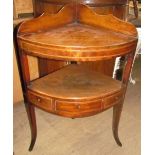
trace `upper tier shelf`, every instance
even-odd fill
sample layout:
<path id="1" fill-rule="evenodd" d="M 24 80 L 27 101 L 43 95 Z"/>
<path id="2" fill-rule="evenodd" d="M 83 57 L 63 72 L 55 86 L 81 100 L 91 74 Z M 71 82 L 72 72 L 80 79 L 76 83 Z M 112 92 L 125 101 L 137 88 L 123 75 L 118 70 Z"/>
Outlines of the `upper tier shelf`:
<path id="1" fill-rule="evenodd" d="M 88 61 L 93 61 L 105 59 L 118 56 L 129 53 L 135 49 L 137 41 L 137 33 L 136 29 L 132 24 L 122 21 L 111 15 L 99 15 L 91 10 L 86 6 L 82 4 L 67 4 L 58 14 L 44 14 L 37 18 L 25 22 L 20 25 L 18 32 L 18 39 L 20 48 L 26 52 L 32 55 L 40 57 L 47 58 L 63 60 Z"/>

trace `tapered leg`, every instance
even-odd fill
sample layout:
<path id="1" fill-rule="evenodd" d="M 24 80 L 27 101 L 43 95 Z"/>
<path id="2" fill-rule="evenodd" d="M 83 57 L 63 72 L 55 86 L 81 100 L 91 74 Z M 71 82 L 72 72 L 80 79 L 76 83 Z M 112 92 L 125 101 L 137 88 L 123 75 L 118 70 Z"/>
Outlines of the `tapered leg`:
<path id="1" fill-rule="evenodd" d="M 127 87 L 130 74 L 132 66 L 133 61 L 134 59 L 134 55 L 135 53 L 133 52 L 127 56 L 127 59 L 125 65 L 124 72 L 123 70 L 122 84 L 125 85 L 123 98 L 122 99 L 119 104 L 116 104 L 113 108 L 113 121 L 112 125 L 113 135 L 116 142 L 119 146 L 123 146 L 122 145 L 119 138 L 118 134 L 118 130 L 120 118 L 122 110 L 124 99 Z"/>
<path id="2" fill-rule="evenodd" d="M 116 142 L 119 146 L 122 146 L 122 142 L 121 144 L 118 134 L 118 130 L 120 118 L 122 110 L 123 104 L 121 103 L 122 104 L 118 104 L 113 107 L 113 121 L 112 125 L 113 135 Z"/>
<path id="3" fill-rule="evenodd" d="M 36 140 L 37 134 L 37 129 L 36 122 L 35 111 L 34 106 L 28 103 L 29 104 L 25 104 L 27 112 L 27 113 L 29 120 L 30 127 L 31 131 L 31 142 L 29 147 L 29 151 L 32 151 L 33 148 Z"/>

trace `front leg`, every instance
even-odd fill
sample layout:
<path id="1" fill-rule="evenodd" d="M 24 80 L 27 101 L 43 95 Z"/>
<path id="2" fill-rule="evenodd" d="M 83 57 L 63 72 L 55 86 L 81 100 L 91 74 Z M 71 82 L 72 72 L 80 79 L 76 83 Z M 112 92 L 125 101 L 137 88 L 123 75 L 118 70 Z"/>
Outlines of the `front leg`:
<path id="1" fill-rule="evenodd" d="M 35 113 L 35 108 L 32 104 L 28 103 L 25 104 L 25 105 L 29 121 L 31 132 L 31 142 L 29 147 L 29 151 L 32 151 L 33 148 L 36 140 L 37 134 L 36 118 Z"/>
<path id="2" fill-rule="evenodd" d="M 122 142 L 121 144 L 118 134 L 118 130 L 120 118 L 122 110 L 123 104 L 121 103 L 122 104 L 118 104 L 113 107 L 113 121 L 112 125 L 113 135 L 116 142 L 119 146 L 122 146 Z"/>
<path id="3" fill-rule="evenodd" d="M 118 128 L 121 114 L 123 106 L 123 104 L 124 100 L 127 87 L 128 83 L 131 70 L 134 58 L 134 56 L 135 52 L 131 52 L 133 53 L 128 54 L 126 61 L 125 66 L 123 73 L 122 81 L 122 85 L 124 88 L 124 95 L 121 97 L 123 97 L 119 104 L 117 104 L 114 106 L 113 107 L 113 121 L 112 125 L 113 135 L 116 142 L 119 146 L 123 146 L 122 145 L 119 138 L 118 133 Z M 124 86 L 125 84 L 125 88 Z"/>

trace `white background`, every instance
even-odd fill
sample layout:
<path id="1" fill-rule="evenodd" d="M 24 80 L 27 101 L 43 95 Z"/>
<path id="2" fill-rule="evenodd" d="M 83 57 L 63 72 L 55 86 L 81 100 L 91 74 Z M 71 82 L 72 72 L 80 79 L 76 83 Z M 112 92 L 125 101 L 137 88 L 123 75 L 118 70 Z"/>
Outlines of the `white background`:
<path id="1" fill-rule="evenodd" d="M 155 1 L 142 0 L 142 28 L 141 33 L 142 43 L 142 48 L 141 52 L 142 56 L 142 95 L 141 93 L 142 99 L 142 127 L 141 125 L 142 133 L 141 131 L 142 139 L 142 143 L 141 147 L 142 151 L 142 155 L 155 155 Z M 13 155 L 13 0 L 5 0 L 0 2 L 0 155 Z"/>

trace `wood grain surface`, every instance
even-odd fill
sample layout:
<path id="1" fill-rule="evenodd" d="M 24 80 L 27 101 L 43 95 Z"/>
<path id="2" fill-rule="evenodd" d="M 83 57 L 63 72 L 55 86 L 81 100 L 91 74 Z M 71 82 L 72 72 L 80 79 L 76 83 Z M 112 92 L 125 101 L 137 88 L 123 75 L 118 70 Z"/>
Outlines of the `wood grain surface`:
<path id="1" fill-rule="evenodd" d="M 89 61 L 93 61 L 105 59 L 108 57 L 114 57 L 126 54 L 133 50 L 137 42 L 137 33 L 136 29 L 132 24 L 122 21 L 111 15 L 98 15 L 86 6 L 81 4 L 76 5 L 68 4 L 61 10 L 58 14 L 54 15 L 45 14 L 33 20 L 27 21 L 21 25 L 18 32 L 19 44 L 22 49 L 30 54 L 44 58 L 48 58 L 60 60 Z"/>
<path id="2" fill-rule="evenodd" d="M 97 13 L 100 14 L 104 15 L 107 14 L 112 14 L 117 17 L 123 20 L 126 20 L 128 15 L 128 0 L 33 0 L 34 14 L 35 17 L 37 17 L 41 15 L 43 13 L 48 13 L 55 14 L 59 12 L 62 8 L 65 5 L 69 3 L 80 3 L 85 4 L 88 6 Z M 39 58 L 38 64 L 39 68 L 39 72 L 40 76 L 46 75 L 49 73 L 53 72 L 53 70 L 57 70 L 69 63 L 68 61 L 63 61 L 55 62 L 52 60 Z M 108 75 L 112 76 L 113 72 L 115 59 L 111 60 L 101 60 L 103 61 L 98 63 L 96 62 L 80 62 L 80 63 L 84 64 L 83 63 L 91 69 L 98 71 L 107 75 Z"/>
<path id="3" fill-rule="evenodd" d="M 31 141 L 29 151 L 33 149 L 36 139 L 37 132 L 36 127 L 36 122 L 34 108 L 38 107 L 46 111 L 57 115 L 74 118 L 91 116 L 101 112 L 109 108 L 113 107 L 113 119 L 112 128 L 114 139 L 119 146 L 123 146 L 118 135 L 118 128 L 124 100 L 135 52 L 137 41 L 137 32 L 135 27 L 131 24 L 123 21 L 111 15 L 98 15 L 85 5 L 81 4 L 74 4 L 67 4 L 58 14 L 53 15 L 49 14 L 45 14 L 37 18 L 27 21 L 20 25 L 17 37 L 20 50 L 20 61 L 22 69 L 22 74 L 24 82 L 24 96 L 31 129 Z M 30 78 L 29 66 L 27 56 L 32 55 L 41 58 L 73 61 L 71 60 L 80 61 L 92 61 L 112 59 L 112 60 L 118 56 L 125 56 L 125 65 L 123 73 L 122 81 L 118 81 L 101 73 L 93 71 L 84 67 L 81 63 L 69 65 L 53 73 L 46 76 L 40 77 L 38 79 L 31 81 Z"/>
<path id="4" fill-rule="evenodd" d="M 75 100 L 90 99 L 97 98 L 109 95 L 116 92 L 120 91 L 121 87 L 121 82 L 104 75 L 104 74 L 93 71 L 92 71 L 88 69 L 82 65 L 76 65 L 72 64 L 67 66 L 62 69 L 48 75 L 36 80 L 32 81 L 28 88 L 33 91 L 42 94 L 53 97 L 53 98 L 66 99 L 77 99 Z"/>

